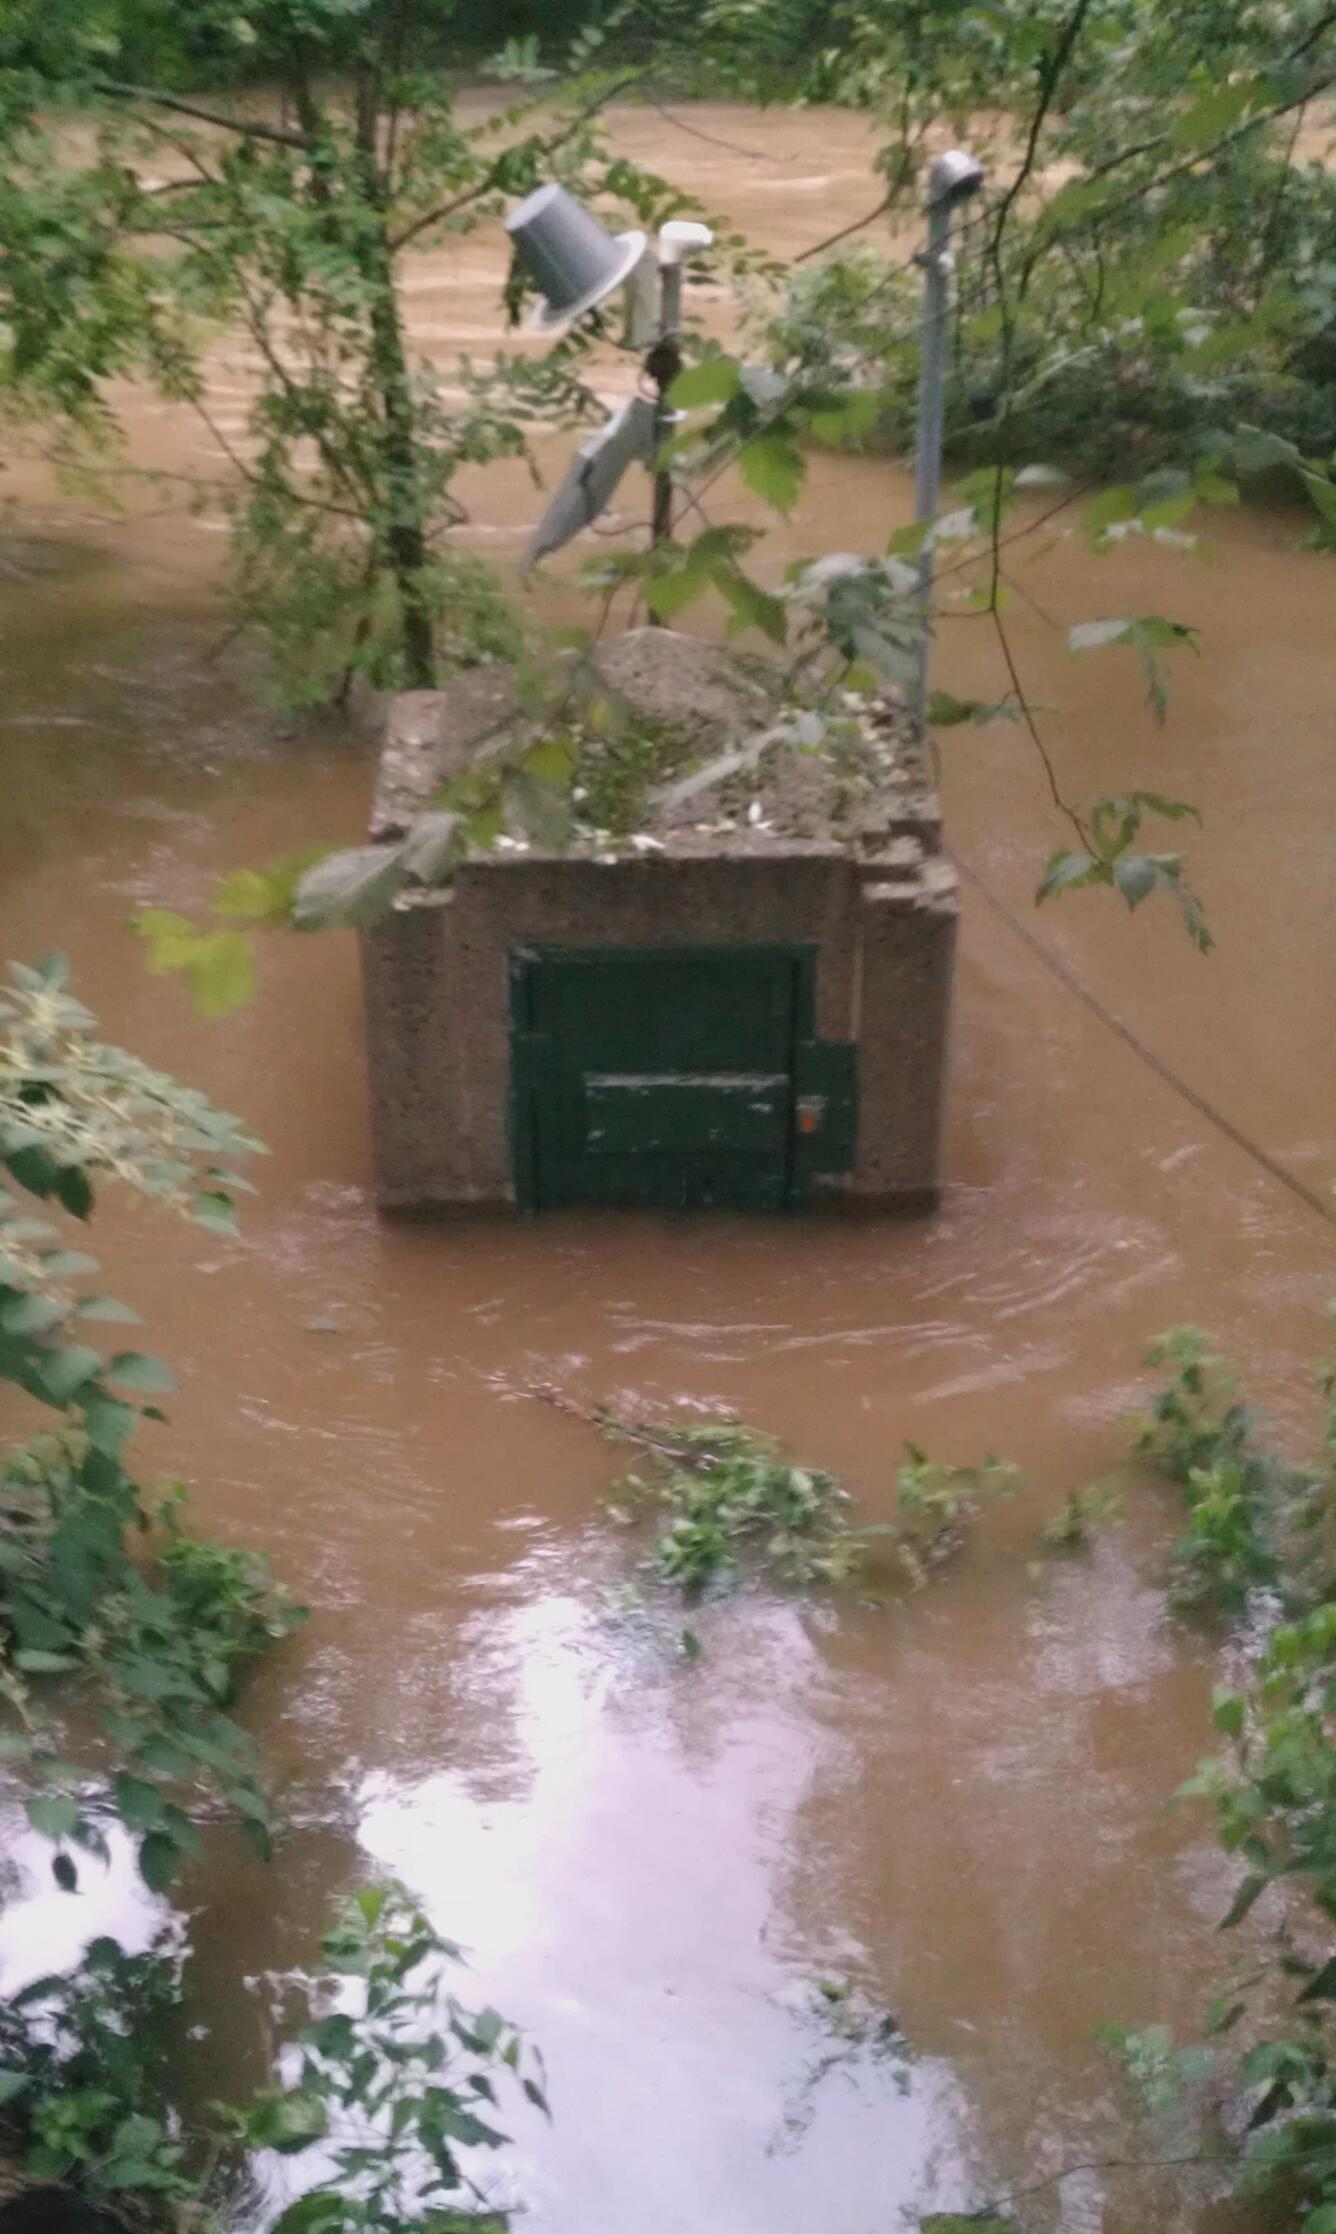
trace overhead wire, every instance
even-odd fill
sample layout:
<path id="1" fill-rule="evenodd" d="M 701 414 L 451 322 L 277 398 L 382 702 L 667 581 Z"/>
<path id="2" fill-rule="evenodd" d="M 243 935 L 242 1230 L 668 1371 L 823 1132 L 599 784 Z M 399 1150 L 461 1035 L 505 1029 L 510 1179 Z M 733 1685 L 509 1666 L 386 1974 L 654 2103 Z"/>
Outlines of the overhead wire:
<path id="1" fill-rule="evenodd" d="M 1091 990 L 1068 965 L 1030 931 L 1010 907 L 954 848 L 952 856 L 964 881 L 1040 963 L 1111 1033 L 1166 1085 L 1258 1167 L 1328 1225 L 1336 1228 L 1336 1196 L 1328 1200 L 1280 1161 L 1165 1060 Z"/>

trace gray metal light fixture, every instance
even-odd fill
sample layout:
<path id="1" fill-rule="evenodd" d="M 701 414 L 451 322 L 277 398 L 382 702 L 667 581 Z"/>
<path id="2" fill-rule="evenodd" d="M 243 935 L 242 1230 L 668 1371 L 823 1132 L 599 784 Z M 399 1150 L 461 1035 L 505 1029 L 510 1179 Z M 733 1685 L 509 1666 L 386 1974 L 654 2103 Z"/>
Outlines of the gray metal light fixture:
<path id="1" fill-rule="evenodd" d="M 643 231 L 612 236 L 564 187 L 554 183 L 535 189 L 506 220 L 519 256 L 544 298 L 534 323 L 548 331 L 583 316 L 621 286 L 627 287 L 627 344 L 646 354 L 645 369 L 655 386 L 655 399 L 637 398 L 582 446 L 528 548 L 522 572 L 589 525 L 610 501 L 621 475 L 635 458 L 652 464 L 670 433 L 674 419 L 665 399 L 681 367 L 680 331 L 683 267 L 691 256 L 712 245 L 713 233 L 697 221 L 672 220 L 661 228 L 652 254 Z M 655 471 L 653 536 L 656 543 L 672 533 L 672 485 L 669 473 Z"/>
<path id="2" fill-rule="evenodd" d="M 924 271 L 924 285 L 915 477 L 915 519 L 922 524 L 935 520 L 941 484 L 951 281 L 955 266 L 951 246 L 953 221 L 960 206 L 984 187 L 983 165 L 967 151 L 956 149 L 940 154 L 930 166 L 924 204 L 928 222 L 925 246 L 916 260 Z M 931 604 L 935 558 L 932 534 L 926 534 L 918 555 L 918 599 L 921 629 L 913 691 L 913 712 L 920 729 L 926 718 L 931 642 Z"/>
<path id="3" fill-rule="evenodd" d="M 519 204 L 505 222 L 515 246 L 544 299 L 534 323 L 549 331 L 584 315 L 628 280 L 649 246 L 645 232 L 633 231 L 614 237 L 560 184 L 552 183 L 536 189 Z"/>

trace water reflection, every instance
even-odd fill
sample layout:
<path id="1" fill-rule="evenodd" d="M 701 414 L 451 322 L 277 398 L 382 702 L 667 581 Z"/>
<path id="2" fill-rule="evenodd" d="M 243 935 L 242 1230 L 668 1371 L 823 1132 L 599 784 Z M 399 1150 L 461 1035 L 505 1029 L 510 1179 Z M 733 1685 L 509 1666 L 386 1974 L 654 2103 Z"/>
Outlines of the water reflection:
<path id="1" fill-rule="evenodd" d="M 605 1616 L 585 1599 L 552 1595 L 458 1632 L 450 1649 L 466 1667 L 477 1650 L 506 1685 L 502 1698 L 474 1702 L 479 1719 L 500 1711 L 521 1766 L 513 1789 L 483 1789 L 473 1768 L 406 1777 L 370 1772 L 359 1791 L 358 1840 L 374 1864 L 407 1882 L 443 1934 L 467 1933 L 480 1991 L 525 2024 L 552 2057 L 554 2128 L 546 2135 L 518 2125 L 521 2189 L 545 2234 L 598 2228 L 727 2229 L 733 2234 L 805 2234 L 838 2193 L 837 2225 L 854 2234 L 876 2234 L 959 2159 L 968 2124 L 960 2090 L 942 2061 L 899 2062 L 822 2024 L 820 1992 L 795 1992 L 794 1921 L 776 1913 L 776 1887 L 818 1764 L 820 1737 L 806 1704 L 821 1675 L 819 1650 L 792 1612 L 745 1604 L 714 1625 L 702 1663 L 633 1658 L 634 1673 L 618 1665 Z M 867 1960 L 849 1944 L 847 1968 Z"/>
<path id="2" fill-rule="evenodd" d="M 113 1936 L 128 1954 L 143 1953 L 159 1938 L 172 1917 L 169 1905 L 146 1888 L 136 1866 L 134 1844 L 117 1824 L 107 1826 L 108 1861 L 76 1851 L 78 1886 L 74 1893 L 63 1892 L 52 1876 L 53 1843 L 28 1827 L 21 1800 L 11 1793 L 0 1798 L 0 1853 L 4 1855 L 6 1878 L 0 1916 L 0 1996 L 13 1996 L 38 1977 L 74 1970 L 90 1942 L 103 1935 Z"/>

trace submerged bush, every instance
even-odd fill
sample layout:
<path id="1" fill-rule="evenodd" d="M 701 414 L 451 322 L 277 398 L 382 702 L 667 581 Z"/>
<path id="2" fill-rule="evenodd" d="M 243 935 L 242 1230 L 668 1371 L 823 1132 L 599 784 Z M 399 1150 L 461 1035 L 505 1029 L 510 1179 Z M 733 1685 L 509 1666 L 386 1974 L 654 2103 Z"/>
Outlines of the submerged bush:
<path id="1" fill-rule="evenodd" d="M 989 1457 L 980 1468 L 955 1467 L 931 1459 L 911 1444 L 897 1475 L 896 1519 L 858 1527 L 851 1518 L 852 1499 L 835 1477 L 821 1469 L 787 1462 L 775 1441 L 735 1421 L 683 1426 L 624 1421 L 603 1413 L 601 1422 L 612 1435 L 637 1443 L 654 1462 L 649 1473 L 626 1476 L 607 1500 L 612 1515 L 631 1524 L 650 1514 L 662 1523 L 647 1565 L 661 1579 L 695 1596 L 711 1586 L 732 1584 L 745 1572 L 791 1588 L 848 1584 L 866 1577 L 876 1544 L 883 1544 L 913 1584 L 923 1582 L 928 1568 L 958 1549 L 983 1496 L 1014 1488 L 1018 1469 Z"/>
<path id="2" fill-rule="evenodd" d="M 1257 1416 L 1240 1400 L 1232 1371 L 1196 1328 L 1176 1328 L 1151 1346 L 1146 1363 L 1174 1367 L 1171 1379 L 1155 1397 L 1138 1436 L 1137 1452 L 1181 1487 L 1188 1525 L 1172 1550 L 1170 1588 L 1174 1603 L 1187 1608 L 1214 1607 L 1233 1615 L 1243 1612 L 1255 1592 L 1271 1592 L 1288 1604 L 1301 1604 L 1324 1588 L 1324 1470 L 1294 1466 L 1260 1442 Z"/>
<path id="3" fill-rule="evenodd" d="M 682 1427 L 608 1421 L 611 1432 L 629 1437 L 645 1448 L 654 1463 L 649 1473 L 627 1475 L 608 1499 L 610 1513 L 631 1523 L 650 1513 L 661 1523 L 649 1564 L 662 1579 L 695 1596 L 710 1585 L 735 1581 L 744 1568 L 791 1587 L 847 1582 L 864 1572 L 872 1530 L 856 1529 L 849 1516 L 851 1499 L 834 1477 L 821 1470 L 787 1463 L 773 1441 L 733 1421 Z"/>

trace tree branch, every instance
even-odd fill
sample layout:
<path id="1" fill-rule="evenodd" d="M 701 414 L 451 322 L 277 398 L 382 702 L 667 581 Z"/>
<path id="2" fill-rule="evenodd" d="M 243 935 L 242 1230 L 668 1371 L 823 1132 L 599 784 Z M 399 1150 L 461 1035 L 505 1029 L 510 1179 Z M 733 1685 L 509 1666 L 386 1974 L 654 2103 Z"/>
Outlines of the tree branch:
<path id="1" fill-rule="evenodd" d="M 147 103 L 235 133 L 246 138 L 254 138 L 303 151 L 309 151 L 309 142 L 303 135 L 257 120 L 242 120 L 151 88 L 107 79 L 95 80 L 99 92 L 114 98 Z"/>
<path id="2" fill-rule="evenodd" d="M 795 160 L 794 155 L 776 156 L 767 151 L 750 148 L 718 134 L 705 130 L 677 115 L 648 89 L 643 96 L 648 105 L 674 128 L 698 140 L 739 155 L 748 160 L 775 163 L 789 163 Z"/>
<path id="3" fill-rule="evenodd" d="M 877 205 L 863 216 L 847 224 L 817 243 L 799 253 L 793 260 L 796 265 L 823 253 L 870 226 L 891 209 L 895 196 L 895 190 L 887 193 Z"/>
<path id="4" fill-rule="evenodd" d="M 503 164 L 515 151 L 508 148 L 493 161 L 480 181 L 454 198 L 417 217 L 390 239 L 390 254 L 397 255 L 423 232 L 476 202 L 495 188 Z M 537 143 L 535 153 L 538 160 L 550 156 L 577 134 L 586 123 L 622 91 L 639 82 L 640 73 L 633 73 L 611 85 L 594 101 L 578 112 L 561 131 L 546 142 Z"/>
<path id="5" fill-rule="evenodd" d="M 1090 835 L 1080 815 L 1065 798 L 1059 785 L 1051 756 L 1039 730 L 1024 688 L 999 608 L 994 602 L 989 609 L 1010 681 L 1011 689 L 1031 740 L 1042 765 L 1053 803 L 1075 830 L 1083 849 L 1091 851 Z"/>
<path id="6" fill-rule="evenodd" d="M 988 252 L 990 259 L 996 262 L 1007 223 L 1014 205 L 1035 170 L 1040 137 L 1062 77 L 1093 0 L 1078 0 L 1041 72 L 1039 94 L 1031 121 L 1021 165 L 996 208 L 993 233 Z"/>
<path id="7" fill-rule="evenodd" d="M 793 260 L 795 264 L 802 263 L 825 252 L 855 234 L 865 229 L 893 208 L 912 175 L 915 154 L 922 145 L 923 133 L 922 128 L 915 141 L 903 147 L 897 171 L 882 200 L 864 216 L 842 227 L 831 235 L 802 251 Z"/>

